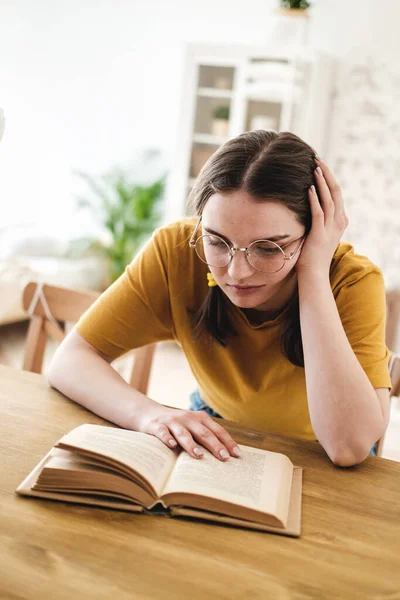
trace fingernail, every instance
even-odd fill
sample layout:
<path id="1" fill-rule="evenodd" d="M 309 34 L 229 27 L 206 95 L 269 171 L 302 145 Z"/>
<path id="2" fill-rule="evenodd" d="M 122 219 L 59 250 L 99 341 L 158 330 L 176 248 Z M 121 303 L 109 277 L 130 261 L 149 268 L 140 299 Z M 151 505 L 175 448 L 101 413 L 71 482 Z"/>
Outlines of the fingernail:
<path id="1" fill-rule="evenodd" d="M 235 446 L 232 451 L 234 455 L 234 456 L 239 457 L 241 456 L 241 451 L 239 447 L 237 446 Z"/>
<path id="2" fill-rule="evenodd" d="M 171 439 L 170 439 L 168 443 L 169 443 L 170 446 L 174 447 L 178 444 L 177 443 L 175 440 Z"/>
<path id="3" fill-rule="evenodd" d="M 317 167 L 316 170 L 318 174 L 322 176 L 322 171 L 320 167 Z"/>
<path id="4" fill-rule="evenodd" d="M 312 185 L 311 184 L 310 189 L 312 192 L 313 193 L 315 194 L 316 192 L 315 187 L 316 186 Z"/>
<path id="5" fill-rule="evenodd" d="M 221 450 L 220 451 L 220 456 L 224 459 L 228 459 L 230 455 L 229 454 L 227 450 L 223 449 Z"/>
<path id="6" fill-rule="evenodd" d="M 195 447 L 193 451 L 196 456 L 203 456 L 203 451 L 199 448 Z"/>

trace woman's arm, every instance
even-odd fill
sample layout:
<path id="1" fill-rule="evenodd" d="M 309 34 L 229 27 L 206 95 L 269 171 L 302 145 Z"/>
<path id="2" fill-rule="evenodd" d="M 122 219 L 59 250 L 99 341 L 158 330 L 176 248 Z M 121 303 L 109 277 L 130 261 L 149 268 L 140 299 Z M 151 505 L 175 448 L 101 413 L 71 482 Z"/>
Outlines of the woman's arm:
<path id="1" fill-rule="evenodd" d="M 387 389 L 374 390 L 352 348 L 344 330 L 330 285 L 329 268 L 334 251 L 348 222 L 340 190 L 326 165 L 319 160 L 318 164 L 324 173 L 315 172 L 321 205 L 314 190 L 309 193 L 312 212 L 312 228 L 300 256 L 297 266 L 301 330 L 304 356 L 307 393 L 312 426 L 318 439 L 333 462 L 340 466 L 351 466 L 365 459 L 374 443 L 383 435 L 389 419 L 389 393 Z"/>
<path id="2" fill-rule="evenodd" d="M 200 458 L 203 454 L 195 440 L 208 449 L 219 459 L 225 460 L 231 456 L 238 456 L 241 452 L 227 431 L 204 412 L 193 412 L 168 408 L 152 400 L 130 386 L 110 365 L 110 360 L 90 344 L 80 335 L 73 330 L 58 348 L 49 367 L 48 376 L 49 383 L 70 398 L 98 415 L 124 428 L 148 433 L 157 437 L 169 447 L 181 446 L 194 458 Z"/>
<path id="3" fill-rule="evenodd" d="M 384 434 L 389 418 L 389 394 L 388 389 L 374 390 L 367 376 L 354 353 L 344 330 L 330 286 L 329 277 L 310 273 L 302 273 L 299 279 L 299 291 L 300 317 L 305 367 L 307 394 L 312 426 L 318 439 L 333 462 L 340 466 L 350 466 L 358 463 L 365 459 L 374 443 Z"/>
<path id="4" fill-rule="evenodd" d="M 75 331 L 72 331 L 58 348 L 50 364 L 47 375 L 50 385 L 78 403 L 105 419 L 127 429 L 135 429 L 138 425 L 137 421 L 138 415 L 146 409 L 149 409 L 156 403 L 128 385 L 125 381 L 110 365 L 111 360 L 98 351 Z"/>

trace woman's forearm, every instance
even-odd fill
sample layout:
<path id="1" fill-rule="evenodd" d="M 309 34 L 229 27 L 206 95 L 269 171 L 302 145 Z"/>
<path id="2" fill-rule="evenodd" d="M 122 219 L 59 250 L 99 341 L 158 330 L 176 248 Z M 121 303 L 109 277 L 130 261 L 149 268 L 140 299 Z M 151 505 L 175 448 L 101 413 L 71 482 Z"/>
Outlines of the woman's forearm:
<path id="1" fill-rule="evenodd" d="M 379 401 L 373 388 L 351 347 L 342 324 L 331 289 L 328 274 L 306 272 L 299 275 L 298 279 L 301 329 L 304 355 L 307 393 L 311 422 L 317 438 L 333 461 L 342 466 L 348 466 L 362 461 L 368 454 L 371 447 L 381 436 L 385 429 L 385 421 Z"/>
<path id="2" fill-rule="evenodd" d="M 65 395 L 101 417 L 127 429 L 137 429 L 139 416 L 158 404 L 133 388 L 92 348 L 74 330 L 59 347 L 51 363 L 47 374 L 50 385 L 60 391 Z"/>

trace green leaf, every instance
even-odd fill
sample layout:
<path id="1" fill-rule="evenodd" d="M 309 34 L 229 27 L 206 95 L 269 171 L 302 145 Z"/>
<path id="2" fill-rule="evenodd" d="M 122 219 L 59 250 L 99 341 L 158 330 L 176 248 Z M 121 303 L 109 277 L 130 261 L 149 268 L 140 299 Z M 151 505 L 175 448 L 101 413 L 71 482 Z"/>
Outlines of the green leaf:
<path id="1" fill-rule="evenodd" d="M 110 263 L 110 273 L 112 280 L 120 275 L 139 249 L 159 224 L 161 216 L 161 208 L 165 186 L 166 175 L 147 185 L 134 181 L 132 174 L 125 173 L 120 169 L 114 169 L 114 171 L 96 178 L 80 171 L 74 172 L 86 183 L 91 196 L 90 198 L 78 198 L 78 206 L 92 211 L 95 218 L 111 235 L 112 239 L 111 247 L 107 247 L 101 244 L 102 252 L 108 256 Z M 151 160 L 151 155 L 145 160 Z"/>

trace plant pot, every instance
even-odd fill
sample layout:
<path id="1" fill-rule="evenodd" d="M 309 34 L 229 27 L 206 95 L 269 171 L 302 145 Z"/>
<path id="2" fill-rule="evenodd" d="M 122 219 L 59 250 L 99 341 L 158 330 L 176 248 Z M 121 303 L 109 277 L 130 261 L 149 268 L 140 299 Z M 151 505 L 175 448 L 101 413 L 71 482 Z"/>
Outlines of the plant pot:
<path id="1" fill-rule="evenodd" d="M 297 9 L 279 8 L 273 11 L 273 16 L 270 21 L 270 29 L 266 32 L 269 45 L 277 43 L 281 45 L 290 44 L 299 45 L 303 45 L 307 43 L 309 20 L 309 13 L 308 9 Z"/>
<path id="2" fill-rule="evenodd" d="M 229 126 L 229 121 L 225 119 L 213 119 L 212 122 L 212 134 L 219 137 L 226 137 L 228 136 Z"/>
<path id="3" fill-rule="evenodd" d="M 283 8 L 279 8 L 281 9 L 277 9 L 276 13 L 278 16 L 291 17 L 304 18 L 308 18 L 309 14 L 307 9 L 301 9 L 297 8 L 295 9 Z"/>

